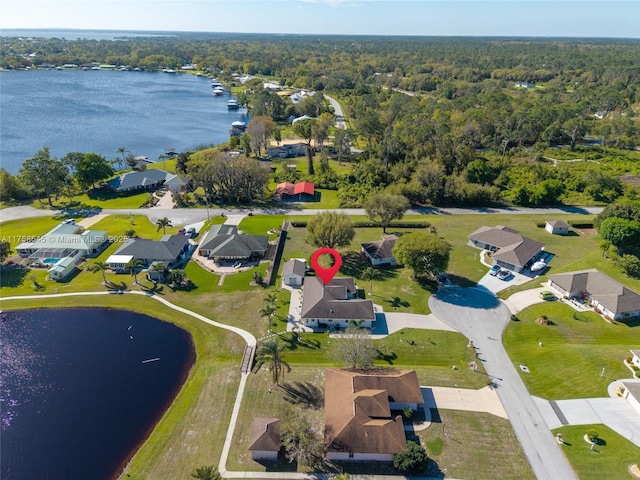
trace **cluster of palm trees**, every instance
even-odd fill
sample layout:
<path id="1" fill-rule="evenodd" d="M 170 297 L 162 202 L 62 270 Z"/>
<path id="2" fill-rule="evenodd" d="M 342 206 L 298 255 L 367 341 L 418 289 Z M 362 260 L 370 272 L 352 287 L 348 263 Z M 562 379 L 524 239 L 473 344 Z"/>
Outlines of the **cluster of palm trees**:
<path id="1" fill-rule="evenodd" d="M 253 371 L 257 372 L 266 364 L 272 376 L 273 383 L 278 387 L 280 381 L 284 376 L 285 372 L 289 372 L 291 369 L 288 363 L 283 360 L 282 353 L 285 349 L 285 345 L 278 342 L 277 338 L 271 338 L 261 342 L 256 352 L 256 363 Z M 264 299 L 264 305 L 258 312 L 262 320 L 266 318 L 269 323 L 268 331 L 271 332 L 270 326 L 271 318 L 277 310 L 278 304 L 278 297 L 279 291 L 276 290 L 267 294 Z"/>

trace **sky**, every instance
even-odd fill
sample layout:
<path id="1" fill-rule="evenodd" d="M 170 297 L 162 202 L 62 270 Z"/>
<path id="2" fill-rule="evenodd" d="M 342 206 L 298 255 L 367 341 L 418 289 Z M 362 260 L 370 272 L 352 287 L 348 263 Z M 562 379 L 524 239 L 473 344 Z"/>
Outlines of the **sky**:
<path id="1" fill-rule="evenodd" d="M 14 28 L 43 28 L 164 31 L 227 32 L 265 33 L 460 36 L 593 37 L 640 38 L 640 0 L 609 1 L 605 0 L 497 0 L 267 0 L 261 1 L 235 0 L 0 0 L 0 30 Z"/>

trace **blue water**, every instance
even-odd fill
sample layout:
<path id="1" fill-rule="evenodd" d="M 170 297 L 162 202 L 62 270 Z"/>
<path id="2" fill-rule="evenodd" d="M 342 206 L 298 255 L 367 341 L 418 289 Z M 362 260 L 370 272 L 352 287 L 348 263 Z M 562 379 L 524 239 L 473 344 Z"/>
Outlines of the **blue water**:
<path id="1" fill-rule="evenodd" d="M 117 149 L 125 146 L 134 156 L 143 155 L 154 161 L 170 147 L 180 152 L 201 144 L 218 144 L 228 140 L 231 123 L 237 120 L 246 121 L 246 110 L 227 111 L 228 94 L 214 98 L 208 78 L 195 75 L 120 71 L 44 70 L 0 72 L 0 166 L 13 174 L 17 173 L 23 162 L 45 146 L 50 146 L 52 156 L 60 158 L 70 152 L 91 152 L 101 154 L 110 160 L 118 157 Z"/>
<path id="2" fill-rule="evenodd" d="M 194 358 L 191 340 L 187 333 L 171 324 L 147 316 L 119 310 L 82 308 L 57 310 L 49 309 L 2 313 L 0 321 L 0 408 L 1 418 L 0 479 L 5 480 L 69 480 L 82 479 L 105 480 L 114 478 L 165 411 L 183 382 Z M 160 360 L 142 363 L 155 357 Z"/>

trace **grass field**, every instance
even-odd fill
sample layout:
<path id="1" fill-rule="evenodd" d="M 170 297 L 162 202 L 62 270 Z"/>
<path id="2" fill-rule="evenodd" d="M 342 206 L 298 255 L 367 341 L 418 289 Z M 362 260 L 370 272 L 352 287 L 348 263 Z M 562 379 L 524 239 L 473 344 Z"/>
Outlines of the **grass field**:
<path id="1" fill-rule="evenodd" d="M 630 465 L 640 463 L 640 448 L 622 437 L 604 425 L 582 425 L 578 426 L 566 426 L 553 430 L 553 434 L 562 433 L 564 443 L 561 447 L 577 474 L 580 480 L 622 479 L 629 479 L 633 478 L 628 471 Z M 599 442 L 593 452 L 589 443 L 584 440 L 585 434 L 593 428 L 599 435 Z"/>
<path id="2" fill-rule="evenodd" d="M 636 321 L 632 323 L 615 322 L 610 324 L 593 312 L 576 313 L 572 308 L 559 302 L 546 302 L 531 306 L 518 314 L 519 321 L 510 323 L 504 333 L 504 346 L 531 394 L 551 400 L 590 397 L 606 397 L 608 384 L 615 379 L 630 377 L 630 372 L 622 363 L 629 354 L 629 350 L 640 345 L 640 324 Z M 534 321 L 542 315 L 547 316 L 552 325 L 539 325 Z M 531 373 L 520 372 L 519 364 L 527 365 Z M 542 349 L 537 345 L 540 340 L 543 344 Z"/>

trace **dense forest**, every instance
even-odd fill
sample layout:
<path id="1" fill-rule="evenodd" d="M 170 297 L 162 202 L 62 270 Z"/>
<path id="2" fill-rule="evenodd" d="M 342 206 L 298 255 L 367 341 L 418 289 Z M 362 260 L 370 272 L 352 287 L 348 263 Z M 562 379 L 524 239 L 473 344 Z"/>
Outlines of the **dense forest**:
<path id="1" fill-rule="evenodd" d="M 623 196 L 635 200 L 640 192 L 640 153 L 636 152 L 640 141 L 640 40 L 563 39 L 249 35 L 243 34 L 179 34 L 170 36 L 124 38 L 112 41 L 1 37 L 0 64 L 4 69 L 49 68 L 65 64 L 81 65 L 95 62 L 148 70 L 195 65 L 198 71 L 214 75 L 229 85 L 236 81 L 232 74 L 252 75 L 259 78 L 237 94 L 262 123 L 247 131 L 255 137 L 244 141 L 245 152 L 259 153 L 266 137 L 277 138 L 291 115 L 309 114 L 315 118 L 305 133 L 299 125 L 295 134 L 332 147 L 321 152 L 317 171 L 310 157 L 308 173 L 319 187 L 336 189 L 342 206 L 360 206 L 371 194 L 382 191 L 406 196 L 414 205 L 485 205 L 499 203 L 526 205 L 609 203 Z M 317 101 L 323 96 L 293 106 L 286 97 L 261 87 L 266 78 L 292 90 L 304 89 L 330 95 L 339 100 L 350 125 L 346 134 L 327 128 L 328 105 Z M 326 158 L 339 153 L 354 166 L 347 174 L 336 174 Z M 363 152 L 355 157 L 341 146 L 353 144 Z M 276 180 L 283 180 L 291 172 L 276 172 Z M 278 128 L 266 122 L 268 116 Z"/>

